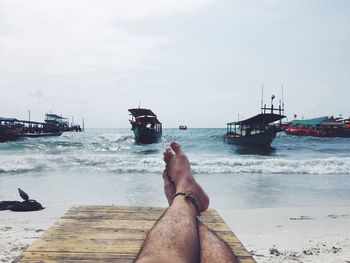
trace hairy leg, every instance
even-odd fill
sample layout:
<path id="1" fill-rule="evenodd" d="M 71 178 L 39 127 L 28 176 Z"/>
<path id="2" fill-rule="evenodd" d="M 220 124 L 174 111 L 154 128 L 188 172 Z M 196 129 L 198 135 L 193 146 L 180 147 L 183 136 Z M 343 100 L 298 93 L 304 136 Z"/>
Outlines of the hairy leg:
<path id="1" fill-rule="evenodd" d="M 150 231 L 141 249 L 136 261 L 138 263 L 173 262 L 189 262 L 193 263 L 199 261 L 199 252 L 200 246 L 199 239 L 197 213 L 197 208 L 196 204 L 180 195 L 173 199 L 171 205 Z M 175 154 L 168 148 L 164 154 L 164 159 L 167 165 L 167 170 L 172 176 L 172 182 L 178 191 L 185 193 L 190 192 L 197 200 L 199 205 L 200 211 L 205 211 L 209 204 L 209 199 L 203 190 L 193 177 L 190 168 L 189 161 L 182 151 L 180 145 L 172 142 L 171 146 Z"/>
<path id="2" fill-rule="evenodd" d="M 200 263 L 213 262 L 221 262 L 238 262 L 237 258 L 233 254 L 230 247 L 219 237 L 207 227 L 198 219 L 198 226 L 200 245 Z M 168 201 L 169 205 L 171 205 L 173 196 L 176 192 L 176 188 L 168 172 L 168 168 L 167 166 L 163 173 L 164 188 L 164 192 Z M 164 158 L 167 163 L 168 156 L 172 152 L 166 151 L 164 154 Z"/>
<path id="3" fill-rule="evenodd" d="M 197 212 L 195 206 L 183 198 L 175 198 L 172 204 L 151 230 L 147 237 L 137 258 L 137 263 L 149 263 L 184 262 L 198 262 L 199 258 L 199 246 L 197 220 Z"/>
<path id="4" fill-rule="evenodd" d="M 234 263 L 238 262 L 236 256 L 232 253 L 231 249 L 225 241 L 224 241 L 206 226 L 202 222 L 198 221 L 198 227 L 200 243 L 200 263 Z"/>

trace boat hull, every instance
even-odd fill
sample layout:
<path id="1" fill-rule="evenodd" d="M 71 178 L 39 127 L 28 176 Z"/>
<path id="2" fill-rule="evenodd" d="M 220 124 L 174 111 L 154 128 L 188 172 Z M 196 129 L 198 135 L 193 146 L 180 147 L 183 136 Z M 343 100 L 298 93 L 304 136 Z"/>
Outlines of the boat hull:
<path id="1" fill-rule="evenodd" d="M 0 142 L 13 141 L 17 140 L 21 138 L 23 138 L 23 134 L 15 133 L 0 133 Z"/>
<path id="2" fill-rule="evenodd" d="M 49 132 L 45 133 L 28 133 L 24 134 L 25 137 L 34 138 L 41 137 L 56 136 L 61 136 L 62 134 L 62 132 Z"/>
<path id="3" fill-rule="evenodd" d="M 225 139 L 228 144 L 232 144 L 242 146 L 254 147 L 265 148 L 269 148 L 275 137 L 277 132 L 276 129 L 269 129 L 265 131 L 260 133 L 247 136 L 242 136 L 238 137 L 234 136 L 225 136 Z"/>
<path id="4" fill-rule="evenodd" d="M 316 132 L 298 131 L 292 131 L 287 130 L 283 131 L 288 135 L 299 136 L 307 136 L 314 137 L 333 138 L 337 138 L 335 137 L 342 138 L 350 138 L 350 130 L 348 131 L 343 131 L 334 133 L 320 132 Z"/>
<path id="5" fill-rule="evenodd" d="M 161 131 L 157 131 L 151 128 L 149 128 L 142 126 L 134 125 L 132 128 L 133 131 L 135 136 L 135 142 L 141 144 L 150 144 L 159 142 L 161 138 L 162 134 L 162 132 Z"/>
<path id="6" fill-rule="evenodd" d="M 21 129 L 13 128 L 6 128 L 0 127 L 0 142 L 13 141 L 17 140 L 23 137 L 25 135 L 19 130 Z"/>

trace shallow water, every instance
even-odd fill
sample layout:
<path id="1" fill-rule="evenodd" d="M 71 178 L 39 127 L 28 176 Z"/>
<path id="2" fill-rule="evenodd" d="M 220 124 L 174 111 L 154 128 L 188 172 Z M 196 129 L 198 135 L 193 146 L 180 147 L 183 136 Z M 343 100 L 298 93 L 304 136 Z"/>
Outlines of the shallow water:
<path id="1" fill-rule="evenodd" d="M 166 206 L 162 191 L 161 173 L 163 169 L 162 153 L 165 147 L 173 140 L 180 142 L 190 159 L 194 174 L 211 196 L 212 206 L 221 209 L 298 206 L 346 206 L 350 202 L 350 139 L 342 138 L 324 138 L 296 137 L 279 134 L 273 144 L 271 151 L 258 152 L 239 148 L 223 143 L 224 129 L 190 129 L 183 131 L 176 129 L 165 129 L 161 143 L 149 145 L 135 145 L 131 129 L 90 129 L 83 133 L 66 133 L 59 137 L 27 139 L 15 142 L 0 143 L 0 200 L 18 200 L 17 187 L 23 188 L 30 196 L 49 206 L 64 204 L 68 206 L 74 204 L 105 204 Z"/>

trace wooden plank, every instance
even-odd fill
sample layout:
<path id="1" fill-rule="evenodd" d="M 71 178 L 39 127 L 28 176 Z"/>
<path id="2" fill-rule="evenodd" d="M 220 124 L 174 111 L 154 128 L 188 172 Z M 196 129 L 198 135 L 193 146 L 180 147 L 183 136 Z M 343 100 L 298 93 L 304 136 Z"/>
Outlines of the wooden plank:
<path id="1" fill-rule="evenodd" d="M 135 257 L 134 254 L 124 255 L 118 254 L 108 253 L 101 255 L 101 253 L 78 253 L 56 252 L 27 252 L 23 254 L 19 262 L 79 262 L 108 262 L 129 263 L 133 262 Z"/>
<path id="2" fill-rule="evenodd" d="M 148 232 L 152 227 L 155 222 L 164 212 L 165 208 L 139 207 L 99 206 L 74 206 L 60 219 L 51 227 L 43 233 L 41 237 L 22 253 L 19 262 L 118 262 L 133 262 Z M 255 262 L 248 252 L 243 246 L 238 239 L 219 215 L 214 209 L 210 209 L 201 216 L 201 221 L 216 232 L 222 239 L 226 241 L 240 261 L 240 262 L 247 263 Z"/>
<path id="3" fill-rule="evenodd" d="M 92 220 L 96 221 L 101 220 L 144 220 L 155 221 L 163 214 L 164 210 L 160 211 L 161 212 L 156 211 L 156 212 L 152 211 L 146 212 L 124 211 L 106 210 L 90 211 L 74 210 L 66 213 L 62 218 L 65 219 L 71 219 Z M 215 213 L 210 212 L 208 213 L 204 213 L 201 217 L 201 221 L 208 223 L 224 223 L 223 219 L 219 215 Z"/>

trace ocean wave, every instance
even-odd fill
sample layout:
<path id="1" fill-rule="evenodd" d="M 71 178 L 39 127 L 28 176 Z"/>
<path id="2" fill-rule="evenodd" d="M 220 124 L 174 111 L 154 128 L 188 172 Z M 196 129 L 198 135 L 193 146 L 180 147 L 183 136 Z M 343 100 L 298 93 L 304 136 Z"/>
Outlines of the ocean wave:
<path id="1" fill-rule="evenodd" d="M 119 143 L 126 142 L 134 139 L 132 135 L 121 134 L 115 133 L 104 133 L 106 134 L 101 134 L 99 137 L 109 142 Z"/>
<path id="2" fill-rule="evenodd" d="M 227 158 L 218 160 L 217 159 L 209 160 L 198 160 L 191 163 L 194 173 L 250 173 L 273 174 L 349 174 L 350 168 L 350 158 L 346 157 L 330 157 L 328 158 L 313 158 L 300 160 L 296 159 L 269 158 L 261 159 L 231 159 Z"/>
<path id="3" fill-rule="evenodd" d="M 19 174 L 33 172 L 40 172 L 44 170 L 45 170 L 46 166 L 45 164 L 38 164 L 40 163 L 35 164 L 28 162 L 24 162 L 18 163 L 20 162 L 16 162 L 12 163 L 9 163 L 0 167 L 0 174 Z"/>
<path id="4" fill-rule="evenodd" d="M 131 155 L 115 154 L 73 155 L 51 155 L 47 156 L 39 155 L 34 155 L 30 157 L 4 158 L 0 160 L 0 174 L 13 173 L 20 173 L 49 171 L 68 171 L 77 172 L 84 170 L 93 172 L 112 173 L 161 173 L 164 168 L 164 163 L 159 154 L 142 155 L 136 154 Z M 349 174 L 350 168 L 350 157 L 344 157 L 314 158 L 298 159 L 278 158 L 274 157 L 256 158 L 252 157 L 246 158 L 232 158 L 212 156 L 201 156 L 198 158 L 191 158 L 191 163 L 192 171 L 196 174 L 204 173 L 209 174 L 231 173 L 250 174 Z"/>

